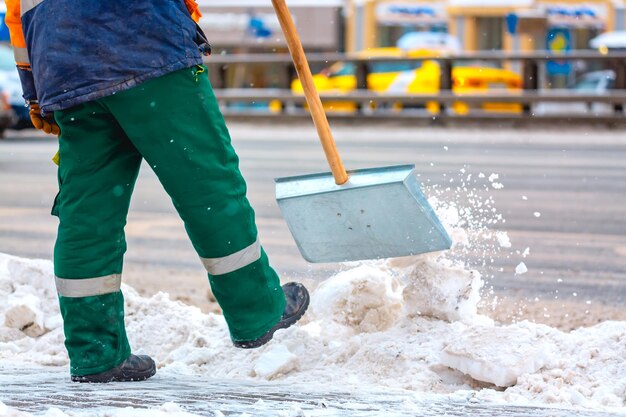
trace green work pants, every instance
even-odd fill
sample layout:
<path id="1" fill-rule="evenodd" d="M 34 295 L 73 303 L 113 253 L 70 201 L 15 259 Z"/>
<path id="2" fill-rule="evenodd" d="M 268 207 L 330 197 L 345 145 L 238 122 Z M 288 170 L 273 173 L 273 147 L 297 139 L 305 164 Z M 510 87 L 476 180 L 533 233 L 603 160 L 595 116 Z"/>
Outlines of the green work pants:
<path id="1" fill-rule="evenodd" d="M 126 248 L 124 229 L 132 192 L 142 160 L 146 160 L 158 177 L 183 221 L 188 235 L 207 270 L 212 289 L 222 309 L 233 340 L 253 340 L 264 334 L 280 320 L 286 302 L 279 281 L 259 243 L 253 211 L 246 197 L 246 185 L 239 171 L 237 157 L 208 79 L 205 67 L 196 66 L 147 81 L 127 90 L 54 113 L 61 130 L 59 177 L 60 190 L 52 211 L 60 220 L 54 255 L 55 274 L 72 375 L 84 375 L 98 373 L 115 367 L 131 355 L 124 325 L 124 302 L 120 287 L 123 259 Z"/>

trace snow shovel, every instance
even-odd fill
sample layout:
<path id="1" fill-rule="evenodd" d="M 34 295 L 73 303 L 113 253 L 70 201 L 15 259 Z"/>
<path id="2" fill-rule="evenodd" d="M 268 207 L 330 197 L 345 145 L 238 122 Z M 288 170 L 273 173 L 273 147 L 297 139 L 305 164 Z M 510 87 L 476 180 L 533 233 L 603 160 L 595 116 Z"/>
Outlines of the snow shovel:
<path id="1" fill-rule="evenodd" d="M 276 199 L 303 258 L 312 263 L 352 261 L 406 256 L 449 249 L 452 244 L 450 238 L 420 189 L 414 165 L 407 165 L 346 171 L 339 155 L 303 49 L 290 13 L 284 0 L 271 0 L 284 34 L 316 128 L 332 173 L 324 173 L 276 179 Z"/>

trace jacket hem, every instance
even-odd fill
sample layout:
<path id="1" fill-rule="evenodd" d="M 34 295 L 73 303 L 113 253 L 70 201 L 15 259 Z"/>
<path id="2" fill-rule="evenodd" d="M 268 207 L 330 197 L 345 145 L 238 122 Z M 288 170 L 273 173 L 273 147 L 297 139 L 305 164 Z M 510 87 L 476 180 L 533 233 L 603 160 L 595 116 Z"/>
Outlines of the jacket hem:
<path id="1" fill-rule="evenodd" d="M 198 65 L 203 63 L 202 58 L 198 57 L 190 58 L 186 56 L 186 59 L 177 61 L 173 63 L 144 74 L 139 75 L 110 86 L 94 91 L 81 94 L 79 90 L 72 92 L 79 94 L 68 98 L 61 98 L 52 103 L 40 103 L 41 108 L 44 113 L 57 111 L 67 109 L 88 101 L 92 101 L 98 99 L 129 89 L 149 80 L 181 69 Z"/>

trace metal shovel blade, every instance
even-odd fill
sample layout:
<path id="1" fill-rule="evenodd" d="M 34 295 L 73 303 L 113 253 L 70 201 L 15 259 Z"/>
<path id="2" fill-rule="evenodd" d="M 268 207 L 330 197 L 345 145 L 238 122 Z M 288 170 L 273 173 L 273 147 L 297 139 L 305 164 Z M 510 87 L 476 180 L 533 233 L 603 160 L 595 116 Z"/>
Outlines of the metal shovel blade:
<path id="1" fill-rule="evenodd" d="M 349 171 L 349 182 L 337 186 L 331 173 L 325 173 L 276 179 L 276 197 L 281 211 L 303 257 L 308 261 L 314 263 L 351 261 L 405 256 L 450 249 L 452 241 L 423 194 L 417 181 L 414 165 L 397 166 Z"/>

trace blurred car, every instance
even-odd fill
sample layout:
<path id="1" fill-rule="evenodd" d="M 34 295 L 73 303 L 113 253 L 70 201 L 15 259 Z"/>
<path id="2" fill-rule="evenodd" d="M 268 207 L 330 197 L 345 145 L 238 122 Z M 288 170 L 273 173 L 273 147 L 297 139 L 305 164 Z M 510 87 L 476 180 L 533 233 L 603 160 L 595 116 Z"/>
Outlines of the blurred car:
<path id="1" fill-rule="evenodd" d="M 596 37 L 590 40 L 589 45 L 591 48 L 596 49 L 602 53 L 606 54 L 610 51 L 615 51 L 617 50 L 622 51 L 626 50 L 626 31 L 614 31 L 603 33 Z"/>
<path id="2" fill-rule="evenodd" d="M 462 49 L 461 43 L 458 38 L 448 33 L 436 32 L 408 32 L 401 36 L 396 43 L 396 46 L 401 49 L 408 51 L 422 49 L 434 50 L 442 52 L 460 52 Z"/>
<path id="3" fill-rule="evenodd" d="M 538 114 L 582 114 L 589 113 L 599 115 L 612 113 L 613 109 L 612 105 L 604 103 L 589 103 L 572 101 L 565 103 L 540 103 L 535 106 L 534 112 Z M 584 74 L 572 85 L 567 90 L 572 90 L 573 94 L 579 93 L 582 94 L 597 94 L 601 95 L 613 89 L 615 85 L 616 73 L 611 70 L 602 70 L 600 71 L 595 71 Z"/>
<path id="4" fill-rule="evenodd" d="M 616 76 L 615 72 L 611 70 L 604 70 L 600 71 L 595 71 L 585 74 L 573 85 L 572 89 L 579 92 L 600 93 L 604 93 L 614 88 Z"/>
<path id="5" fill-rule="evenodd" d="M 15 116 L 8 101 L 5 93 L 0 90 L 0 138 L 4 138 L 5 131 L 13 125 L 15 121 Z"/>
<path id="6" fill-rule="evenodd" d="M 0 62 L 0 138 L 4 137 L 5 130 L 13 126 L 17 118 L 10 103 L 11 97 L 11 88 L 3 83 L 4 78 L 4 74 L 2 74 L 2 68 L 3 66 Z M 0 45 L 0 56 L 3 50 L 7 50 L 10 55 L 12 66 L 12 70 L 18 78 L 17 83 L 18 83 L 21 96 L 21 86 L 15 65 L 15 63 L 11 49 Z M 23 107 L 24 100 L 20 99 Z"/>
<path id="7" fill-rule="evenodd" d="M 4 45 L 0 45 L 0 89 L 3 93 L 14 114 L 13 121 L 10 127 L 18 129 L 32 127 L 29 114 L 29 110 L 22 96 L 23 94 L 20 80 L 15 63 L 14 55 L 12 49 Z"/>
<path id="8" fill-rule="evenodd" d="M 440 89 L 441 70 L 439 64 L 433 60 L 417 60 L 409 62 L 381 61 L 368 62 L 367 90 L 382 93 L 437 94 Z M 521 92 L 522 80 L 519 75 L 509 70 L 479 66 L 457 66 L 452 69 L 452 91 L 456 93 L 483 93 L 495 90 L 513 92 Z M 337 62 L 313 76 L 315 85 L 320 93 L 333 93 L 338 94 L 351 92 L 357 88 L 356 65 L 352 63 Z M 436 56 L 438 51 L 419 49 L 420 50 L 405 51 L 396 47 L 368 49 L 360 54 L 369 57 L 402 57 L 417 58 L 425 56 Z M 484 111 L 497 112 L 521 112 L 521 105 L 516 103 L 484 103 L 477 107 Z M 357 108 L 357 103 L 346 101 L 324 102 L 324 107 L 328 111 L 354 112 Z M 461 101 L 453 103 L 452 110 L 458 114 L 467 114 L 471 108 L 468 104 Z M 299 80 L 293 80 L 291 87 L 293 94 L 303 94 L 302 85 Z M 431 113 L 435 114 L 439 112 L 439 105 L 435 102 L 428 102 L 425 107 Z M 394 103 L 392 107 L 397 110 L 403 107 L 401 103 Z"/>

